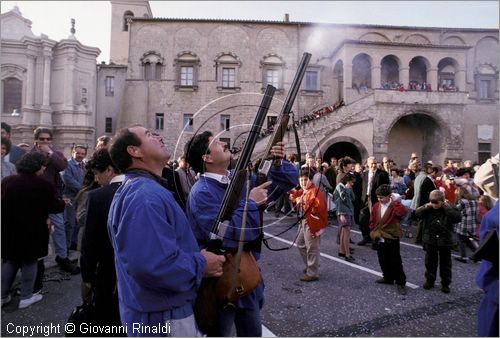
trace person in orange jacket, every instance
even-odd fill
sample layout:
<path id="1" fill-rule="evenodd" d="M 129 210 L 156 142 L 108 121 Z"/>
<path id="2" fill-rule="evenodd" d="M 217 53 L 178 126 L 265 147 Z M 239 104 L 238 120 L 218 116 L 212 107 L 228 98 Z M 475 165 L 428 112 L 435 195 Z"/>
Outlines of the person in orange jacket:
<path id="1" fill-rule="evenodd" d="M 304 274 L 299 280 L 307 282 L 319 280 L 320 236 L 324 231 L 328 223 L 328 216 L 327 203 L 324 196 L 321 192 L 311 181 L 314 173 L 307 168 L 301 170 L 299 181 L 301 189 L 293 190 L 291 196 L 292 203 L 296 206 L 301 219 L 298 231 L 297 242 L 297 246 L 301 255 L 305 265 Z"/>

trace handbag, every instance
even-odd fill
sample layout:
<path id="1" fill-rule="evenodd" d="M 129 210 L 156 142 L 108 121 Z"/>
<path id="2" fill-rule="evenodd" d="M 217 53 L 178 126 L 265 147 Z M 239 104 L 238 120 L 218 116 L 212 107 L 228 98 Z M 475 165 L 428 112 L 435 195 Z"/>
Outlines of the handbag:
<path id="1" fill-rule="evenodd" d="M 73 337 L 92 336 L 92 334 L 88 332 L 83 333 L 80 329 L 81 324 L 84 323 L 89 324 L 93 322 L 97 319 L 96 315 L 94 299 L 93 296 L 91 302 L 87 303 L 84 302 L 83 304 L 74 308 L 68 318 L 67 323 L 70 323 L 74 325 L 74 332 L 66 333 L 66 337 Z"/>
<path id="2" fill-rule="evenodd" d="M 250 251 L 241 251 L 241 259 L 239 268 L 236 263 L 236 253 L 230 252 L 226 254 L 226 261 L 223 267 L 224 273 L 218 280 L 216 286 L 216 296 L 218 301 L 223 304 L 234 303 L 241 298 L 249 294 L 260 284 L 261 280 L 260 270 L 256 261 L 253 255 Z"/>

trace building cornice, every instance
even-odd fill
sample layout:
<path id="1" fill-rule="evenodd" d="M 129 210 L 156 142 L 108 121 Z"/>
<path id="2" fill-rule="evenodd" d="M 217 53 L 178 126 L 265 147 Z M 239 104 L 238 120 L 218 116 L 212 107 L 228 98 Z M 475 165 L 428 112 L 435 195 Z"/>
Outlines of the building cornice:
<path id="1" fill-rule="evenodd" d="M 78 52 L 86 54 L 89 54 L 96 57 L 101 53 L 100 49 L 96 47 L 91 47 L 83 45 L 77 40 L 71 39 L 64 39 L 60 41 L 59 41 L 55 47 L 54 50 L 62 50 L 66 48 L 75 48 Z"/>
<path id="2" fill-rule="evenodd" d="M 182 18 L 154 18 L 135 17 L 131 18 L 131 22 L 179 22 L 222 23 L 235 23 L 258 24 L 276 24 L 288 26 L 326 26 L 344 28 L 357 28 L 382 29 L 418 31 L 436 31 L 441 33 L 460 32 L 495 33 L 499 33 L 500 30 L 495 28 L 469 28 L 447 27 L 431 27 L 409 26 L 381 25 L 359 24 L 346 24 L 332 23 L 310 22 L 299 22 L 293 21 L 287 22 L 283 21 L 265 20 L 215 19 L 204 19 Z"/>

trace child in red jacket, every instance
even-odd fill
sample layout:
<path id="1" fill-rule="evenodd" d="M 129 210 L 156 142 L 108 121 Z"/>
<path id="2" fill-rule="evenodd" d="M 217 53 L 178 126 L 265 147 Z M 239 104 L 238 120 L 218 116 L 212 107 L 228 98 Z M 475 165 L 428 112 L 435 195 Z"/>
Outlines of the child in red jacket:
<path id="1" fill-rule="evenodd" d="M 324 232 L 328 222 L 328 213 L 326 201 L 324 195 L 311 181 L 313 173 L 309 168 L 303 168 L 299 178 L 301 189 L 292 191 L 291 200 L 296 206 L 302 219 L 298 228 L 297 246 L 304 262 L 306 266 L 304 274 L 299 280 L 307 282 L 319 280 L 320 239 L 320 235 Z"/>
<path id="2" fill-rule="evenodd" d="M 385 184 L 378 187 L 376 191 L 378 202 L 373 206 L 370 218 L 369 226 L 371 231 L 370 236 L 377 245 L 377 251 L 379 263 L 382 269 L 383 277 L 376 280 L 377 283 L 392 284 L 396 282 L 398 294 L 406 295 L 406 277 L 403 268 L 400 252 L 400 243 L 401 231 L 400 224 L 401 220 L 406 214 L 406 208 L 397 200 L 393 198 L 390 185 Z"/>

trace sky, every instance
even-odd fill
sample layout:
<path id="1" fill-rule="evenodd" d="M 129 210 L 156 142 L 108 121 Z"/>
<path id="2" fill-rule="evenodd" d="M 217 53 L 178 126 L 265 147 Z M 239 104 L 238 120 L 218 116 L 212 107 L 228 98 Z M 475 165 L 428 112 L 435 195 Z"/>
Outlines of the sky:
<path id="1" fill-rule="evenodd" d="M 484 28 L 499 28 L 499 1 L 494 1 L 149 1 L 154 17 L 171 18 L 248 19 L 282 21 L 285 13 L 290 14 L 290 21 L 331 23 L 370 24 L 429 27 Z M 50 39 L 58 41 L 66 38 L 70 35 L 71 17 L 76 19 L 76 37 L 82 44 L 98 48 L 102 51 L 98 58 L 98 62 L 109 61 L 109 53 L 111 22 L 111 5 L 109 1 L 1 1 L 1 13 L 10 11 L 16 4 L 24 17 L 32 21 L 32 30 L 35 35 L 46 34 Z"/>

